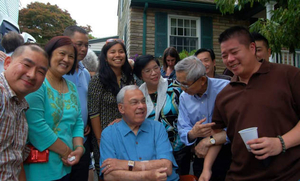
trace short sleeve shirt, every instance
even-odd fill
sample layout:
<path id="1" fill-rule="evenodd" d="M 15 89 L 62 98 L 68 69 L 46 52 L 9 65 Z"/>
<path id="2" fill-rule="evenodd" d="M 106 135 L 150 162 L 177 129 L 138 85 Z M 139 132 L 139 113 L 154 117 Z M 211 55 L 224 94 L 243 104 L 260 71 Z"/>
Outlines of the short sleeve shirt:
<path id="1" fill-rule="evenodd" d="M 147 119 L 142 123 L 139 129 L 137 135 L 134 134 L 124 120 L 120 122 L 107 127 L 102 133 L 101 137 L 100 148 L 101 157 L 100 158 L 100 165 L 102 165 L 103 161 L 109 158 L 114 158 L 124 160 L 142 161 L 151 160 L 165 159 L 170 160 L 173 164 L 173 168 L 172 175 L 168 176 L 167 180 L 177 181 L 179 178 L 176 172 L 177 165 L 173 155 L 172 147 L 169 141 L 168 136 L 163 125 L 159 122 Z"/>
<path id="2" fill-rule="evenodd" d="M 258 71 L 251 76 L 248 84 L 240 82 L 236 76 L 233 77 L 229 85 L 218 94 L 212 119 L 216 124 L 215 128 L 220 128 L 227 127 L 227 134 L 232 144 L 232 163 L 226 180 L 300 180 L 300 145 L 288 149 L 285 154 L 281 154 L 268 158 L 269 165 L 266 165 L 266 162 L 256 159 L 252 153 L 248 152 L 241 137 L 238 132 L 243 129 L 251 127 L 258 127 L 258 137 L 277 137 L 277 135 L 284 135 L 298 124 L 300 117 L 300 69 L 294 67 L 267 62 L 263 61 Z"/>

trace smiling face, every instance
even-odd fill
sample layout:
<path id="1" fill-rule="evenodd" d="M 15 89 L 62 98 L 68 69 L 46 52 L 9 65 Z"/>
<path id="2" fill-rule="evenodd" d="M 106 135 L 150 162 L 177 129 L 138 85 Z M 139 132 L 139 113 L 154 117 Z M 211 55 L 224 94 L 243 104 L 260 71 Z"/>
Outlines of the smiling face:
<path id="1" fill-rule="evenodd" d="M 145 119 L 147 112 L 147 108 L 145 98 L 143 94 L 139 89 L 134 89 L 136 90 L 127 90 L 124 95 L 124 98 L 123 103 L 119 103 L 118 106 L 120 112 L 123 116 L 123 118 L 125 121 L 129 126 L 129 127 L 134 126 L 138 126 L 142 124 Z"/>
<path id="2" fill-rule="evenodd" d="M 181 89 L 185 92 L 190 95 L 198 95 L 201 97 L 204 92 L 205 92 L 207 88 L 206 83 L 207 85 L 207 78 L 204 76 L 202 76 L 197 79 L 193 81 L 191 80 L 192 81 L 187 80 L 187 73 L 183 71 L 176 71 L 176 78 L 179 83 L 180 83 Z"/>
<path id="3" fill-rule="evenodd" d="M 151 60 L 142 70 L 142 79 L 147 85 L 148 86 L 157 86 L 159 82 L 161 76 L 160 69 L 159 65 L 157 64 L 155 60 Z"/>
<path id="4" fill-rule="evenodd" d="M 199 53 L 197 56 L 197 58 L 201 60 L 201 61 L 205 67 L 206 68 L 206 72 L 207 76 L 213 78 L 214 76 L 214 66 L 216 65 L 215 60 L 212 60 L 209 52 L 201 52 L 203 53 Z"/>
<path id="5" fill-rule="evenodd" d="M 52 53 L 52 55 L 50 60 L 51 66 L 49 70 L 53 73 L 58 75 L 61 76 L 67 73 L 71 70 L 73 65 L 75 61 L 75 57 L 74 48 L 72 45 L 67 45 L 56 48 Z"/>
<path id="6" fill-rule="evenodd" d="M 10 87 L 16 94 L 19 99 L 23 99 L 26 95 L 37 90 L 43 82 L 48 68 L 48 59 L 41 52 L 33 51 L 28 47 L 18 56 L 13 58 L 11 57 L 7 57 L 4 64 L 5 71 L 4 74 Z"/>
<path id="7" fill-rule="evenodd" d="M 114 45 L 107 51 L 107 58 L 106 60 L 111 68 L 114 69 L 121 69 L 121 68 L 124 64 L 126 60 L 126 55 L 124 50 L 121 44 L 119 43 L 118 43 Z"/>
<path id="8" fill-rule="evenodd" d="M 252 75 L 252 74 L 254 70 L 254 66 L 256 66 L 258 62 L 256 59 L 255 52 L 255 43 L 253 42 L 248 45 L 249 46 L 240 43 L 237 38 L 232 38 L 228 40 L 221 43 L 221 53 L 223 61 L 227 68 L 231 71 L 236 75 L 240 77 L 245 77 L 247 78 Z"/>

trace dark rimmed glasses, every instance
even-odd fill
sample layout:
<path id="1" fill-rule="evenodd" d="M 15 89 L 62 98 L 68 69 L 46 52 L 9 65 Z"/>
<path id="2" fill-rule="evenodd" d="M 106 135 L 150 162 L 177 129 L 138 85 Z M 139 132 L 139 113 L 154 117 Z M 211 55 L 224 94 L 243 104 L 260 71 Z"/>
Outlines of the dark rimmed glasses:
<path id="1" fill-rule="evenodd" d="M 106 45 L 109 43 L 116 42 L 123 43 L 124 45 L 124 40 L 120 39 L 107 39 L 106 41 Z"/>
<path id="2" fill-rule="evenodd" d="M 182 84 L 177 80 L 176 81 L 178 85 L 186 89 L 188 89 L 199 80 L 202 76 L 201 76 L 195 80 L 192 84 L 188 85 Z"/>

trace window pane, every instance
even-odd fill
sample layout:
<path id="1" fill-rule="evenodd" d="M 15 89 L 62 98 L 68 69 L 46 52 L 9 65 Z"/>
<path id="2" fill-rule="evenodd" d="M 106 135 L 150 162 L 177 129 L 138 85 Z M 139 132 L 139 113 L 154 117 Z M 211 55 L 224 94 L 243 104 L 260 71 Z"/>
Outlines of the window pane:
<path id="1" fill-rule="evenodd" d="M 183 27 L 183 19 L 178 19 L 178 27 Z"/>
<path id="2" fill-rule="evenodd" d="M 190 39 L 186 38 L 184 40 L 184 46 L 187 47 L 189 46 L 189 40 Z"/>
<path id="3" fill-rule="evenodd" d="M 189 28 L 190 26 L 190 21 L 188 20 L 184 20 L 184 27 L 185 27 Z"/>
<path id="4" fill-rule="evenodd" d="M 183 28 L 178 28 L 178 35 L 183 35 Z"/>
<path id="5" fill-rule="evenodd" d="M 186 36 L 190 36 L 190 29 L 189 28 L 185 28 L 184 31 L 184 35 Z"/>
<path id="6" fill-rule="evenodd" d="M 176 29 L 178 28 L 171 27 L 171 35 L 177 35 Z"/>
<path id="7" fill-rule="evenodd" d="M 171 26 L 177 26 L 176 21 L 176 20 L 177 19 L 171 18 Z"/>
<path id="8" fill-rule="evenodd" d="M 191 46 L 196 47 L 196 40 L 194 39 L 193 38 L 190 42 L 190 44 Z"/>
<path id="9" fill-rule="evenodd" d="M 178 53 L 182 52 L 183 49 L 182 46 L 177 46 L 176 48 L 178 52 Z"/>
<path id="10" fill-rule="evenodd" d="M 196 36 L 196 29 L 191 29 L 191 36 Z"/>
<path id="11" fill-rule="evenodd" d="M 177 37 L 177 45 L 182 46 L 184 42 L 183 43 L 184 38 L 180 37 Z"/>
<path id="12" fill-rule="evenodd" d="M 171 36 L 170 39 L 170 46 L 176 46 L 176 37 Z"/>
<path id="13" fill-rule="evenodd" d="M 196 20 L 191 20 L 191 26 L 192 28 L 196 28 Z"/>

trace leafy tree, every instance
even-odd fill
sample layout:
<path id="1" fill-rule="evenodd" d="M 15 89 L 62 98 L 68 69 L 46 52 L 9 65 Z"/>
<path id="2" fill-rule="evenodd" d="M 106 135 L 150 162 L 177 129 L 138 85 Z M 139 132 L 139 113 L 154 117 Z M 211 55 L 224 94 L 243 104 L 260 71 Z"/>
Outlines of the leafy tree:
<path id="1" fill-rule="evenodd" d="M 300 47 L 300 5 L 299 0 L 277 0 L 276 10 L 272 11 L 273 15 L 271 20 L 261 18 L 250 26 L 250 31 L 255 31 L 260 33 L 266 37 L 269 41 L 271 48 L 273 52 L 280 53 L 282 48 L 288 48 L 291 53 L 295 53 L 295 49 Z M 264 5 L 271 0 L 215 0 L 217 6 L 222 13 L 222 14 L 229 13 L 234 13 L 235 9 L 242 10 L 245 6 L 250 4 L 251 7 L 258 2 Z"/>
<path id="2" fill-rule="evenodd" d="M 91 34 L 92 30 L 90 25 L 85 25 L 87 26 L 79 26 L 84 29 L 85 29 L 88 34 L 88 38 L 91 39 L 95 39 L 95 37 Z"/>
<path id="3" fill-rule="evenodd" d="M 50 3 L 44 4 L 45 3 L 33 2 L 35 3 L 28 4 L 26 8 L 21 9 L 19 13 L 19 24 L 21 31 L 27 32 L 33 36 L 41 45 L 45 45 L 52 37 L 62 35 L 66 27 L 71 25 L 75 25 L 77 24 L 75 20 L 73 20 L 67 10 L 62 10 L 56 5 L 51 5 Z"/>

